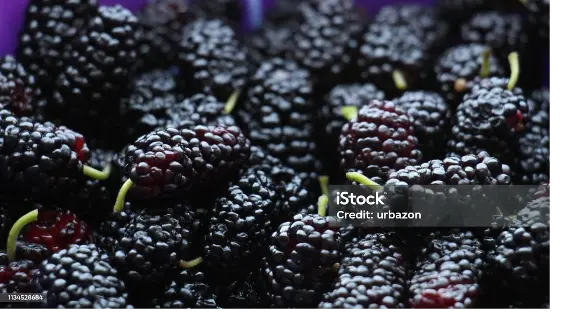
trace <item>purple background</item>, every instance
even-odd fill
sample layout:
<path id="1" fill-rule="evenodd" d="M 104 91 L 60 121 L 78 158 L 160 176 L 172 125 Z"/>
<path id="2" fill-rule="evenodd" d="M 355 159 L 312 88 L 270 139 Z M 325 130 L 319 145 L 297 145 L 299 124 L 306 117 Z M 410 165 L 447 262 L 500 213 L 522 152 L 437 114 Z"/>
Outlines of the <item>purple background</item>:
<path id="1" fill-rule="evenodd" d="M 22 25 L 28 0 L 0 0 L 0 56 L 7 54 L 12 54 L 15 50 L 20 26 Z M 411 3 L 415 2 L 429 4 L 435 0 L 356 0 L 359 6 L 369 7 L 370 11 L 374 11 L 384 5 L 392 3 Z M 136 12 L 147 0 L 99 0 L 99 3 L 109 5 L 119 3 Z M 252 3 L 256 1 L 248 0 L 241 0 L 245 3 L 246 13 L 244 19 L 244 23 L 245 29 L 250 29 L 253 19 L 249 18 L 260 14 L 256 12 L 256 8 Z M 275 0 L 261 0 L 264 5 L 260 6 L 264 9 L 271 7 Z"/>

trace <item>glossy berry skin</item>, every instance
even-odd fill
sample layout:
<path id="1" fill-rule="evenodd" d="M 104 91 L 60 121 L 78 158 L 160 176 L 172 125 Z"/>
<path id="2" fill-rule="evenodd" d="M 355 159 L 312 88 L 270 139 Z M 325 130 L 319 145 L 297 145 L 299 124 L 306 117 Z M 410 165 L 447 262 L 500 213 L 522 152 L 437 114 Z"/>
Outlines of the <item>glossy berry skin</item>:
<path id="1" fill-rule="evenodd" d="M 416 33 L 412 27 L 403 25 L 397 26 L 376 23 L 372 22 L 367 28 L 360 42 L 359 53 L 357 59 L 357 63 L 360 73 L 360 78 L 365 81 L 373 83 L 378 87 L 382 89 L 389 95 L 396 96 L 399 92 L 393 80 L 393 71 L 400 71 L 405 79 L 406 83 L 409 88 L 419 88 L 424 85 L 428 74 L 426 70 L 428 58 L 428 47 Z"/>
<path id="2" fill-rule="evenodd" d="M 393 170 L 401 169 L 409 165 L 416 165 L 421 161 L 422 155 L 418 148 L 418 139 L 414 136 L 413 119 L 403 110 L 388 101 L 373 100 L 370 104 L 364 106 L 359 110 L 358 117 L 344 125 L 340 138 L 339 147 L 342 167 L 346 170 L 358 170 L 378 183 L 386 179 Z"/>
<path id="3" fill-rule="evenodd" d="M 448 131 L 451 115 L 449 106 L 440 95 L 434 92 L 426 91 L 407 91 L 400 97 L 392 101 L 398 107 L 403 109 L 407 114 L 413 118 L 414 124 L 414 133 L 419 141 L 419 147 L 422 152 L 425 159 L 443 157 L 446 145 L 446 135 Z"/>
<path id="4" fill-rule="evenodd" d="M 43 306 L 49 308 L 125 308 L 128 304 L 128 296 L 125 290 L 125 285 L 118 275 L 117 271 L 109 262 L 107 255 L 101 251 L 93 244 L 74 245 L 53 254 L 41 263 L 39 270 L 40 276 L 39 281 L 41 292 L 47 299 Z"/>
<path id="5" fill-rule="evenodd" d="M 82 112 L 77 113 L 83 115 L 88 111 L 104 109 L 112 109 L 114 114 L 117 110 L 118 100 L 128 89 L 128 82 L 132 75 L 134 63 L 137 56 L 137 46 L 140 35 L 138 19 L 128 10 L 119 6 L 102 6 L 98 8 L 96 16 L 92 18 L 87 27 L 83 30 L 65 61 L 69 66 L 57 77 L 53 97 L 58 107 L 68 110 L 81 107 Z"/>
<path id="6" fill-rule="evenodd" d="M 191 79 L 187 84 L 192 93 L 202 91 L 214 95 L 221 101 L 225 101 L 236 91 L 244 86 L 248 74 L 247 55 L 246 48 L 242 46 L 236 37 L 233 29 L 225 23 L 218 19 L 200 19 L 187 25 L 184 29 L 177 58 L 184 76 Z"/>
<path id="7" fill-rule="evenodd" d="M 170 280 L 178 269 L 177 264 L 180 259 L 188 260 L 201 254 L 195 250 L 202 243 L 202 227 L 201 220 L 194 209 L 186 204 L 177 204 L 167 207 L 158 207 L 144 208 L 131 215 L 125 224 L 116 223 L 123 228 L 112 227 L 114 232 L 108 231 L 106 243 L 110 243 L 114 239 L 114 263 L 129 288 L 132 295 L 137 299 L 147 298 L 159 293 L 164 285 Z"/>
<path id="8" fill-rule="evenodd" d="M 434 70 L 439 91 L 443 97 L 454 111 L 461 102 L 465 93 L 469 92 L 472 84 L 476 78 L 480 77 L 483 60 L 482 54 L 490 48 L 481 44 L 467 44 L 450 47 L 437 60 Z M 505 73 L 502 64 L 498 58 L 494 54 L 490 57 L 489 76 L 501 76 Z"/>
<path id="9" fill-rule="evenodd" d="M 125 174 L 136 184 L 131 191 L 136 197 L 148 198 L 162 196 L 177 196 L 182 193 L 201 186 L 209 186 L 219 179 L 223 182 L 232 177 L 247 159 L 250 147 L 249 142 L 237 127 L 209 127 L 198 125 L 193 128 L 177 129 L 171 127 L 154 131 L 139 138 L 133 144 L 128 146 L 125 152 Z"/>
<path id="10" fill-rule="evenodd" d="M 278 210 L 274 184 L 267 174 L 260 170 L 250 169 L 241 175 L 239 180 L 229 187 L 228 193 L 217 200 L 211 214 L 209 231 L 205 239 L 204 260 L 206 265 L 210 265 L 217 270 L 216 274 L 226 273 L 227 275 L 237 270 L 243 269 L 245 265 L 259 259 L 265 247 L 263 241 L 271 234 Z"/>
<path id="11" fill-rule="evenodd" d="M 528 50 L 529 38 L 529 29 L 524 19 L 520 14 L 510 13 L 486 12 L 481 12 L 473 16 L 465 23 L 461 27 L 461 40 L 465 43 L 479 43 L 491 47 L 496 55 L 502 58 L 505 61 L 509 53 L 516 51 L 523 55 Z"/>
<path id="12" fill-rule="evenodd" d="M 342 84 L 333 88 L 325 98 L 325 104 L 321 110 L 321 117 L 317 120 L 316 127 L 319 139 L 323 140 L 318 142 L 319 150 L 323 153 L 319 155 L 323 161 L 324 173 L 330 175 L 330 178 L 337 182 L 339 165 L 338 149 L 339 137 L 343 126 L 347 121 L 341 111 L 344 106 L 355 106 L 360 107 L 369 103 L 373 100 L 385 100 L 385 93 L 372 84 Z"/>
<path id="13" fill-rule="evenodd" d="M 528 100 L 529 110 L 527 126 L 527 130 L 523 133 L 519 139 L 519 156 L 517 157 L 516 174 L 516 182 L 523 184 L 541 184 L 548 181 L 550 177 L 550 134 L 549 130 L 550 122 L 550 101 L 549 90 L 543 89 L 532 92 Z"/>
<path id="14" fill-rule="evenodd" d="M 413 308 L 464 308 L 477 307 L 483 273 L 485 255 L 480 242 L 470 231 L 453 231 L 449 232 L 435 233 L 429 235 L 427 246 L 422 249 L 421 255 L 417 262 L 409 282 L 409 305 Z"/>
<path id="15" fill-rule="evenodd" d="M 53 87 L 53 78 L 65 70 L 66 62 L 64 57 L 65 51 L 72 50 L 68 45 L 77 39 L 83 29 L 97 13 L 98 0 L 58 1 L 32 0 L 27 8 L 24 25 L 20 37 L 16 57 L 28 71 L 36 77 L 38 84 L 42 90 L 47 91 Z"/>
<path id="16" fill-rule="evenodd" d="M 139 54 L 137 62 L 137 68 L 144 71 L 159 68 L 166 68 L 172 65 L 175 59 L 182 34 L 183 28 L 186 24 L 195 20 L 199 15 L 192 5 L 188 5 L 186 1 L 180 0 L 153 0 L 148 2 L 138 15 L 139 22 L 141 26 L 142 32 L 139 43 Z"/>
<path id="17" fill-rule="evenodd" d="M 38 220 L 26 226 L 23 236 L 23 240 L 32 243 L 40 244 L 46 247 L 50 252 L 57 252 L 68 247 L 70 244 L 84 244 L 92 241 L 91 228 L 75 214 L 70 211 L 52 210 L 39 210 Z"/>
<path id="18" fill-rule="evenodd" d="M 355 73 L 352 64 L 357 53 L 359 36 L 362 29 L 358 13 L 355 9 L 351 0 L 311 0 L 298 3 L 298 27 L 291 38 L 292 46 L 289 53 L 302 67 L 306 69 L 314 76 L 319 87 L 331 88 L 335 83 L 348 81 L 347 78 L 352 78 Z"/>
<path id="19" fill-rule="evenodd" d="M 541 197 L 530 202 L 522 209 L 517 212 L 515 219 L 509 226 L 498 231 L 487 230 L 488 234 L 484 240 L 491 248 L 487 255 L 487 259 L 489 267 L 488 272 L 492 285 L 491 290 L 500 294 L 497 298 L 497 303 L 521 308 L 539 306 L 545 297 L 549 297 L 550 287 L 550 197 Z M 532 292 L 527 291 L 528 288 L 533 288 Z"/>
<path id="20" fill-rule="evenodd" d="M 512 90 L 507 89 L 508 79 L 504 78 L 491 77 L 477 81 L 457 109 L 454 119 L 451 138 L 448 143 L 449 155 L 465 155 L 475 152 L 486 151 L 508 164 L 512 164 L 515 158 L 512 153 L 518 151 L 518 137 L 526 128 L 525 124 L 528 117 L 528 103 L 520 88 Z"/>
<path id="21" fill-rule="evenodd" d="M 93 234 L 95 243 L 103 250 L 110 254 L 113 254 L 118 243 L 125 235 L 125 227 L 134 219 L 137 210 L 132 207 L 130 203 L 126 203 L 123 210 L 120 212 L 111 212 L 96 228 Z"/>
<path id="22" fill-rule="evenodd" d="M 379 24 L 393 26 L 397 27 L 402 26 L 410 27 L 426 45 L 430 51 L 435 51 L 443 49 L 449 32 L 449 28 L 448 24 L 437 16 L 437 10 L 431 7 L 415 4 L 397 4 L 395 5 L 386 5 L 380 9 L 374 18 L 374 21 Z"/>
<path id="23" fill-rule="evenodd" d="M 327 219 L 315 214 L 306 215 L 296 214 L 291 221 L 281 224 L 271 236 L 271 243 L 265 257 L 264 271 L 268 294 L 272 305 L 276 307 L 293 307 L 310 308 L 318 305 L 322 297 L 322 293 L 328 289 L 330 284 L 337 275 L 334 265 L 339 262 L 342 254 L 342 245 L 338 232 L 330 227 Z"/>
<path id="24" fill-rule="evenodd" d="M 450 157 L 443 160 L 436 159 L 414 166 L 408 166 L 405 168 L 391 173 L 386 184 L 396 184 L 403 181 L 409 185 L 438 185 L 442 184 L 451 185 L 491 185 L 502 184 L 507 185 L 511 184 L 511 180 L 512 172 L 509 165 L 503 164 L 496 158 L 491 156 L 486 152 L 481 152 L 477 155 L 472 154 L 459 157 Z"/>
<path id="25" fill-rule="evenodd" d="M 76 190 L 83 179 L 82 169 L 89 157 L 89 149 L 83 136 L 63 126 L 56 126 L 51 123 L 38 123 L 26 118 L 16 118 L 9 111 L 0 110 L 0 166 L 1 187 L 3 191 L 27 197 L 33 197 L 35 201 L 44 203 L 56 201 L 63 203 L 65 194 Z"/>
<path id="26" fill-rule="evenodd" d="M 216 297 L 211 288 L 206 282 L 204 273 L 199 268 L 182 270 L 166 288 L 163 294 L 154 300 L 153 304 L 155 308 L 179 308 L 183 309 L 188 308 L 217 308 Z"/>
<path id="27" fill-rule="evenodd" d="M 407 277 L 407 260 L 403 242 L 393 233 L 379 233 L 367 235 L 361 238 L 356 238 L 346 245 L 346 249 L 343 256 L 333 290 L 325 294 L 319 306 L 321 308 L 404 308 L 406 303 Z"/>
<path id="28" fill-rule="evenodd" d="M 37 79 L 31 74 L 11 55 L 7 55 L 0 58 L 0 108 L 4 108 L 9 110 L 19 116 L 23 116 L 34 117 L 38 120 L 42 120 L 46 104 L 45 97 L 41 89 L 38 85 Z"/>
<path id="29" fill-rule="evenodd" d="M 283 163 L 299 172 L 317 172 L 320 167 L 316 155 L 316 145 L 314 141 L 312 117 L 314 111 L 312 78 L 309 72 L 292 61 L 279 58 L 274 58 L 263 62 L 250 79 L 245 103 L 237 114 L 237 120 L 246 133 L 252 144 L 260 146 L 269 154 L 279 159 Z"/>

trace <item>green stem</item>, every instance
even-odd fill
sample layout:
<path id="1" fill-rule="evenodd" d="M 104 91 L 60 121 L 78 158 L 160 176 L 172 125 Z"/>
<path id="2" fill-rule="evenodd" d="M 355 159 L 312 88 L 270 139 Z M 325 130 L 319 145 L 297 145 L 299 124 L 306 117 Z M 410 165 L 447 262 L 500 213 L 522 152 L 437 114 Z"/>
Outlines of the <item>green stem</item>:
<path id="1" fill-rule="evenodd" d="M 349 172 L 347 173 L 346 174 L 346 178 L 352 181 L 354 181 L 371 188 L 375 191 L 382 191 L 384 187 L 380 185 L 368 178 L 362 174 L 357 172 Z"/>
<path id="2" fill-rule="evenodd" d="M 193 268 L 197 266 L 203 262 L 202 256 L 197 258 L 189 261 L 181 260 L 179 260 L 178 266 L 183 269 L 188 269 Z"/>
<path id="3" fill-rule="evenodd" d="M 122 186 L 120 189 L 114 205 L 114 211 L 119 212 L 123 210 L 125 203 L 125 199 L 126 195 L 130 189 L 134 186 L 134 182 L 130 179 L 128 179 Z"/>
<path id="4" fill-rule="evenodd" d="M 487 49 L 483 52 L 482 57 L 482 65 L 480 73 L 480 77 L 482 78 L 486 78 L 489 76 L 490 68 L 491 52 L 492 54 L 491 49 Z"/>
<path id="5" fill-rule="evenodd" d="M 109 178 L 111 174 L 111 165 L 109 164 L 107 165 L 106 165 L 102 171 L 100 171 L 89 166 L 85 165 L 83 168 L 83 174 L 87 176 L 96 180 L 105 180 Z"/>
<path id="6" fill-rule="evenodd" d="M 402 72 L 398 70 L 394 70 L 392 74 L 392 77 L 394 82 L 396 86 L 399 90 L 406 90 L 408 87 L 407 82 Z"/>
<path id="7" fill-rule="evenodd" d="M 237 102 L 241 92 L 241 90 L 238 90 L 234 92 L 228 99 L 224 109 L 225 114 L 229 114 L 233 111 L 237 104 Z"/>
<path id="8" fill-rule="evenodd" d="M 15 261 L 17 241 L 21 230 L 28 224 L 37 220 L 38 216 L 38 210 L 36 209 L 26 214 L 21 217 L 14 223 L 9 232 L 7 240 L 7 244 L 6 248 L 8 258 L 10 262 Z"/>
<path id="9" fill-rule="evenodd" d="M 358 108 L 357 106 L 349 105 L 347 106 L 343 106 L 341 109 L 341 113 L 344 117 L 346 120 L 351 121 L 357 118 L 358 116 Z"/>
<path id="10" fill-rule="evenodd" d="M 319 177 L 319 182 L 322 194 L 327 196 L 328 194 L 329 196 L 329 191 L 328 187 L 329 183 L 329 176 L 324 175 Z"/>
<path id="11" fill-rule="evenodd" d="M 326 217 L 327 213 L 328 200 L 328 196 L 326 195 L 321 195 L 318 199 L 318 214 L 323 217 Z"/>
<path id="12" fill-rule="evenodd" d="M 519 56 L 517 52 L 511 52 L 508 57 L 511 73 L 508 85 L 508 90 L 513 90 L 517 84 L 519 78 L 520 72 Z"/>

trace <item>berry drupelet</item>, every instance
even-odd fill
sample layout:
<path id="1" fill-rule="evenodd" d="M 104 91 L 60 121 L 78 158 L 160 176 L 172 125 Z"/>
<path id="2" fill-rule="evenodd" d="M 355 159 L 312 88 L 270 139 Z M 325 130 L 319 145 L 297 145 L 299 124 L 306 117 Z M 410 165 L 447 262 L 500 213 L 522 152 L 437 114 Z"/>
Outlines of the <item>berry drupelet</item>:
<path id="1" fill-rule="evenodd" d="M 381 25 L 387 25 L 396 27 L 405 26 L 410 27 L 427 46 L 430 51 L 437 51 L 443 49 L 446 44 L 449 29 L 447 24 L 437 16 L 436 10 L 431 7 L 413 4 L 399 4 L 397 5 L 386 5 L 380 9 L 374 18 L 375 22 Z"/>
<path id="2" fill-rule="evenodd" d="M 425 159 L 433 159 L 444 156 L 446 148 L 446 135 L 448 132 L 450 117 L 451 116 L 449 106 L 440 95 L 434 92 L 426 91 L 407 91 L 400 97 L 393 100 L 394 104 L 406 112 L 413 119 L 414 135 L 419 139 L 419 147 L 422 152 Z"/>
<path id="3" fill-rule="evenodd" d="M 33 117 L 38 120 L 43 120 L 43 113 L 46 102 L 41 89 L 38 85 L 36 78 L 25 69 L 13 56 L 8 55 L 0 58 L 0 108 L 7 109 L 19 116 L 24 116 Z"/>
<path id="4" fill-rule="evenodd" d="M 410 165 L 415 165 L 421 162 L 422 156 L 421 152 L 418 148 L 418 140 L 414 134 L 414 125 L 413 120 L 406 112 L 389 101 L 374 100 L 369 104 L 360 108 L 357 117 L 344 125 L 339 143 L 339 147 L 342 169 L 360 171 L 367 177 L 378 183 L 384 181 L 393 170 L 398 170 Z"/>
<path id="5" fill-rule="evenodd" d="M 334 84 L 355 79 L 355 74 L 352 67 L 353 60 L 357 54 L 358 42 L 362 28 L 359 16 L 351 0 L 311 0 L 299 2 L 298 7 L 298 28 L 291 38 L 292 42 L 291 55 L 298 63 L 313 75 L 319 87 L 330 89 Z"/>
<path id="6" fill-rule="evenodd" d="M 426 247 L 424 247 L 413 271 L 409 284 L 409 306 L 415 308 L 466 308 L 477 307 L 481 289 L 485 255 L 480 242 L 471 231 L 453 231 L 431 233 Z"/>
<path id="7" fill-rule="evenodd" d="M 361 79 L 373 83 L 384 90 L 389 95 L 396 95 L 401 90 L 414 88 L 426 85 L 428 73 L 426 65 L 428 64 L 428 44 L 423 41 L 412 27 L 403 25 L 395 26 L 372 22 L 367 28 L 360 42 L 359 53 L 357 60 Z"/>
<path id="8" fill-rule="evenodd" d="M 254 145 L 261 146 L 266 152 L 279 159 L 286 165 L 294 169 L 298 172 L 315 172 L 319 170 L 319 163 L 316 157 L 316 146 L 314 140 L 312 118 L 314 111 L 312 98 L 313 89 L 309 72 L 300 67 L 294 62 L 278 58 L 274 58 L 263 63 L 250 79 L 245 103 L 236 113 L 238 121 Z"/>
<path id="9" fill-rule="evenodd" d="M 206 236 L 204 254 L 205 265 L 210 266 L 216 275 L 233 276 L 234 272 L 240 270 L 259 259 L 263 253 L 265 246 L 263 242 L 271 233 L 273 229 L 273 224 L 277 216 L 277 209 L 274 184 L 267 174 L 262 170 L 248 169 L 234 184 L 230 186 L 226 195 L 218 198 L 211 213 L 209 232 Z"/>
<path id="10" fill-rule="evenodd" d="M 179 308 L 183 309 L 188 308 L 217 308 L 216 298 L 212 290 L 206 282 L 204 273 L 197 268 L 182 270 L 166 288 L 163 294 L 153 300 L 153 307 L 158 308 Z"/>
<path id="11" fill-rule="evenodd" d="M 39 283 L 42 294 L 46 296 L 46 302 L 42 305 L 49 308 L 123 308 L 128 307 L 128 298 L 123 281 L 119 277 L 117 271 L 109 262 L 107 255 L 100 250 L 93 244 L 85 245 L 72 245 L 51 255 L 39 267 Z"/>
<path id="12" fill-rule="evenodd" d="M 191 79 L 187 84 L 191 92 L 195 93 L 200 91 L 214 95 L 221 101 L 225 101 L 238 90 L 244 87 L 248 73 L 247 51 L 238 40 L 233 29 L 219 19 L 200 19 L 187 25 L 183 30 L 182 38 L 179 45 L 178 58 L 179 64 L 184 76 Z"/>
<path id="13" fill-rule="evenodd" d="M 521 89 L 510 87 L 513 81 L 506 78 L 491 77 L 477 81 L 456 110 L 451 136 L 448 144 L 449 156 L 464 155 L 484 150 L 506 163 L 512 165 L 515 158 L 513 153 L 518 151 L 518 137 L 525 129 L 525 122 L 528 115 L 528 102 Z"/>
<path id="14" fill-rule="evenodd" d="M 342 252 L 342 244 L 338 232 L 330 227 L 327 219 L 317 214 L 304 215 L 296 214 L 292 220 L 284 223 L 271 235 L 271 243 L 265 257 L 263 270 L 266 280 L 268 295 L 271 301 L 272 306 L 279 307 L 308 308 L 317 307 L 322 298 L 323 293 L 327 291 L 337 275 L 337 265 L 341 258 Z"/>
<path id="15" fill-rule="evenodd" d="M 550 119 L 549 109 L 550 105 L 549 89 L 542 89 L 533 92 L 528 100 L 529 108 L 529 120 L 527 123 L 527 131 L 524 132 L 519 139 L 519 154 L 517 158 L 516 175 L 516 183 L 527 184 L 540 184 L 548 181 L 550 172 L 550 135 L 549 131 Z"/>
<path id="16" fill-rule="evenodd" d="M 465 93 L 469 90 L 474 80 L 482 75 L 491 76 L 500 76 L 504 75 L 504 68 L 498 59 L 490 53 L 490 48 L 481 44 L 465 44 L 451 47 L 442 54 L 437 60 L 434 71 L 436 76 L 436 81 L 438 90 L 448 103 L 453 111 L 461 102 Z"/>
<path id="17" fill-rule="evenodd" d="M 377 233 L 367 235 L 361 238 L 354 238 L 346 247 L 333 290 L 325 294 L 319 306 L 321 308 L 404 308 L 407 300 L 407 263 L 404 243 L 393 233 Z"/>
<path id="18" fill-rule="evenodd" d="M 31 74 L 35 76 L 42 91 L 50 91 L 53 86 L 53 79 L 60 73 L 64 71 L 67 64 L 63 55 L 73 50 L 69 45 L 79 37 L 82 30 L 97 13 L 97 0 L 81 0 L 71 1 L 53 0 L 49 1 L 41 0 L 29 1 L 17 51 L 17 58 Z"/>
<path id="19" fill-rule="evenodd" d="M 373 100 L 385 100 L 385 93 L 372 84 L 363 84 L 355 83 L 353 84 L 344 84 L 334 87 L 325 98 L 325 104 L 322 108 L 320 113 L 321 117 L 317 122 L 316 131 L 318 135 L 319 156 L 323 158 L 324 173 L 329 175 L 331 180 L 336 181 L 339 167 L 339 154 L 337 150 L 340 135 L 343 126 L 347 121 L 342 111 L 346 106 L 353 106 L 360 107 L 368 104 Z"/>
<path id="20" fill-rule="evenodd" d="M 141 24 L 142 32 L 139 45 L 139 54 L 137 62 L 137 69 L 141 70 L 145 70 L 170 67 L 174 62 L 177 55 L 178 46 L 182 36 L 184 26 L 188 23 L 194 21 L 199 15 L 195 9 L 184 0 L 150 0 L 138 15 L 139 23 Z"/>

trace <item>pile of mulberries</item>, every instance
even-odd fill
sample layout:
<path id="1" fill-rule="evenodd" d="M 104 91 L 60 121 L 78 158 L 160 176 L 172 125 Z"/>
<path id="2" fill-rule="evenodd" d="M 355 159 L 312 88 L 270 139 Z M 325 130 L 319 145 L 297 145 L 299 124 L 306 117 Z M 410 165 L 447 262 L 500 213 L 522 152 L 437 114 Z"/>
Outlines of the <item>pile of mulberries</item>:
<path id="1" fill-rule="evenodd" d="M 244 1 L 240 0 L 23 0 L 20 26 L 14 0 L 0 11 L 15 22 L 10 29 L 20 33 L 0 38 L 0 297 L 25 293 L 38 302 L 1 301 L 0 308 L 210 308 L 550 308 L 550 91 L 542 79 L 547 77 L 550 0 L 436 0 L 431 7 L 420 3 L 381 4 L 377 1 L 327 0 Z"/>

